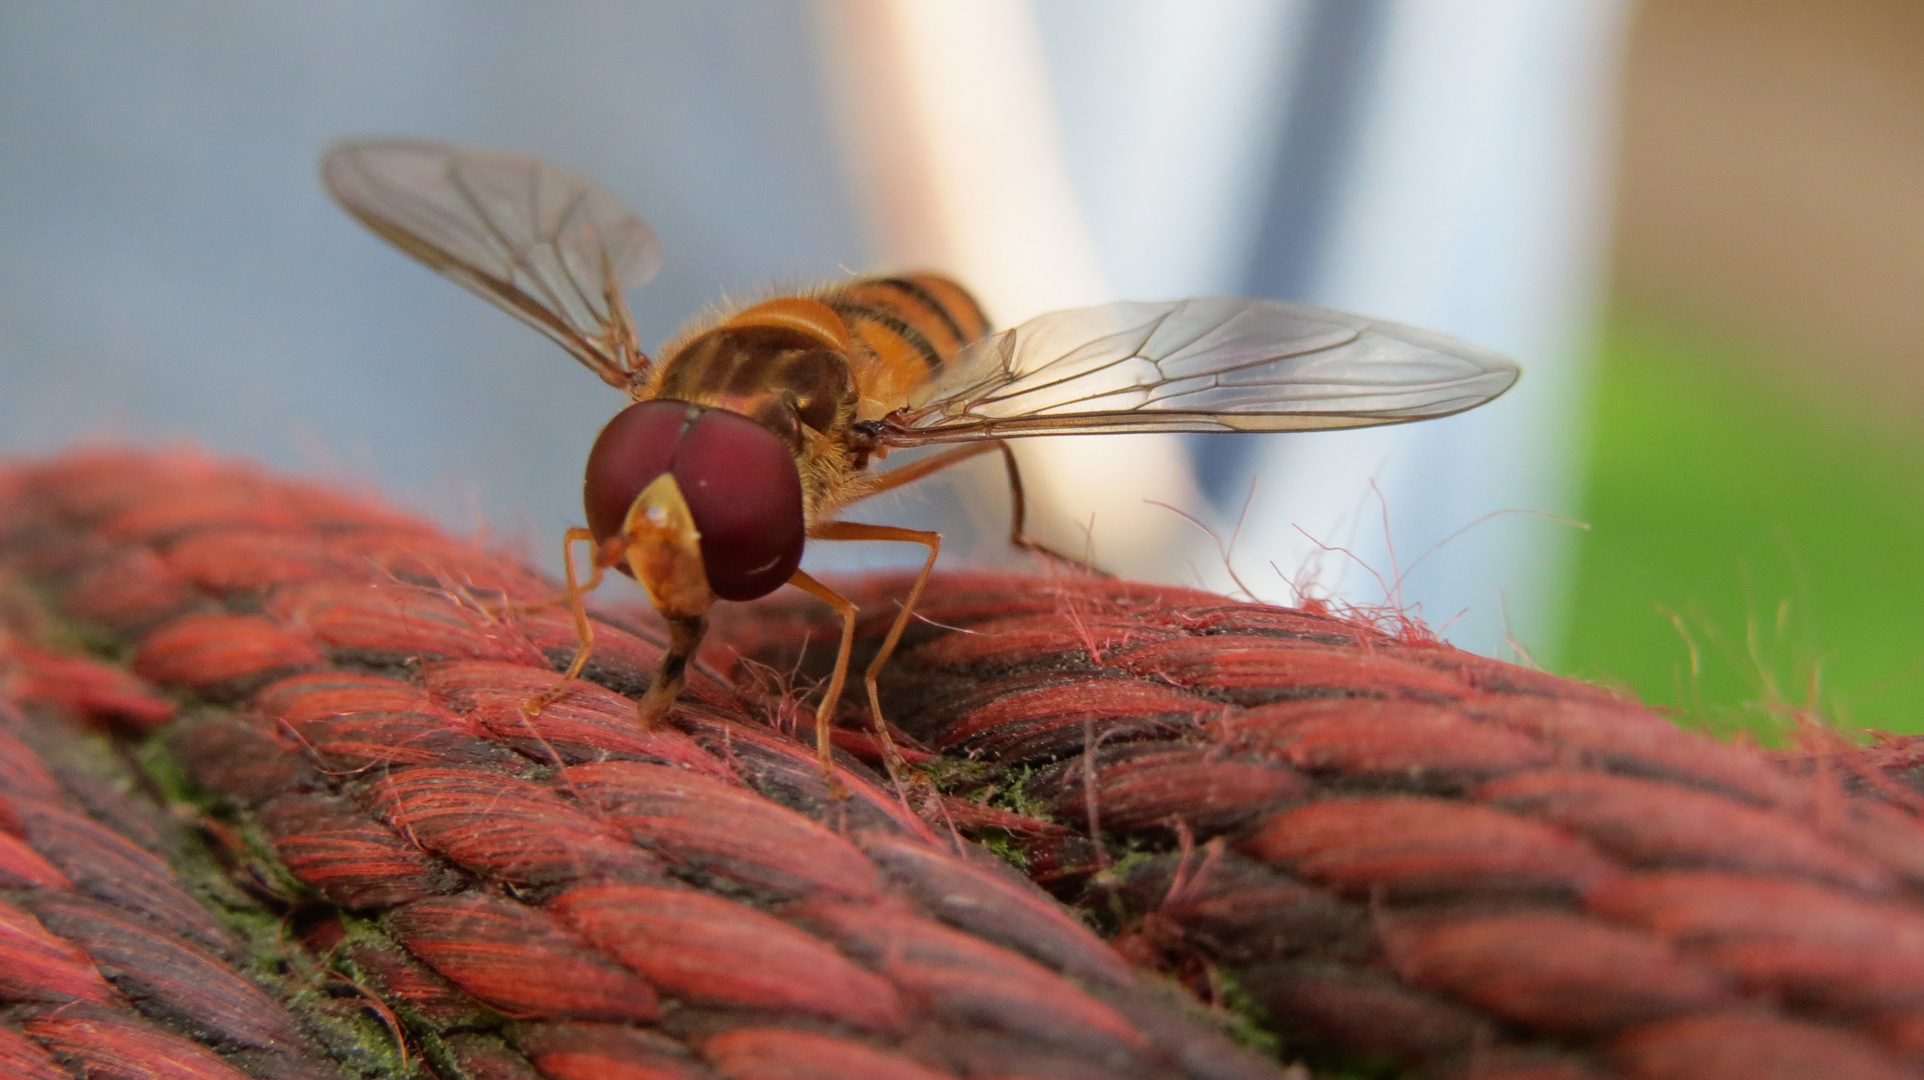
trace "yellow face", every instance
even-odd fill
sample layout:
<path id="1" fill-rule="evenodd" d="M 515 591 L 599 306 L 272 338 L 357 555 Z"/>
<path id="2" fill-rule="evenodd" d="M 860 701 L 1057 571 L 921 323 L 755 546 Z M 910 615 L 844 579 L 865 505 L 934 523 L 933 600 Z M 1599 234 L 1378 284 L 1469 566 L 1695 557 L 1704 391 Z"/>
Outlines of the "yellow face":
<path id="1" fill-rule="evenodd" d="M 709 586 L 693 516 L 672 473 L 664 473 L 645 487 L 631 505 L 622 530 L 629 541 L 626 556 L 631 573 L 646 588 L 656 610 L 666 617 L 703 615 L 716 600 Z"/>

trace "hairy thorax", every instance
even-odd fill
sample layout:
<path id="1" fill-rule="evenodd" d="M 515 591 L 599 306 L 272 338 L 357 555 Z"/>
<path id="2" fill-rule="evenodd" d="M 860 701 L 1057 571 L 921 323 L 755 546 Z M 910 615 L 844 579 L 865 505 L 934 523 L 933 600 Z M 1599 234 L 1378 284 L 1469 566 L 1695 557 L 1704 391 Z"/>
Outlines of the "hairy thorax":
<path id="1" fill-rule="evenodd" d="M 724 409 L 752 418 L 778 435 L 796 456 L 811 522 L 818 507 L 832 499 L 837 478 L 848 472 L 841 438 L 854 420 L 857 392 L 847 356 L 809 335 L 778 326 L 724 326 L 696 336 L 663 361 L 653 396 Z"/>

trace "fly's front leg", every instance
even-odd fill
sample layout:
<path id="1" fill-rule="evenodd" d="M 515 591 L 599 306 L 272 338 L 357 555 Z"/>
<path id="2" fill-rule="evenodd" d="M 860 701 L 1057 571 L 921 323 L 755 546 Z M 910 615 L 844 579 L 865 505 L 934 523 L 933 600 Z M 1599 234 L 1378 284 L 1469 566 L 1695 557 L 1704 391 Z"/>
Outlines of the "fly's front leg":
<path id="1" fill-rule="evenodd" d="M 928 547 L 927 557 L 899 612 L 875 657 L 866 670 L 864 680 L 875 729 L 883 747 L 885 758 L 892 770 L 898 770 L 902 762 L 888 729 L 879 699 L 878 677 L 897 646 L 934 567 L 941 545 L 941 535 L 935 532 L 848 522 L 824 522 L 817 525 L 810 533 L 812 537 L 829 540 L 914 542 Z M 841 663 L 846 664 L 848 635 Z M 853 627 L 851 610 L 848 632 L 851 637 Z"/>
<path id="2" fill-rule="evenodd" d="M 539 715 L 542 709 L 562 697 L 584 667 L 592 652 L 594 633 L 582 598 L 601 584 L 605 570 L 619 555 L 619 538 L 595 548 L 588 582 L 580 583 L 573 552 L 577 542 L 595 542 L 591 531 L 585 528 L 569 528 L 564 535 L 564 565 L 567 587 L 564 593 L 537 606 L 509 608 L 510 611 L 538 610 L 564 600 L 569 606 L 577 639 L 577 652 L 562 677 L 555 685 L 522 703 L 521 710 L 528 716 Z"/>
<path id="3" fill-rule="evenodd" d="M 522 703 L 522 712 L 531 717 L 566 694 L 592 655 L 594 632 L 583 598 L 602 583 L 607 568 L 616 565 L 627 553 L 629 537 L 615 536 L 595 547 L 588 581 L 580 582 L 574 554 L 575 543 L 595 540 L 587 528 L 569 528 L 564 539 L 565 592 L 541 604 L 528 606 L 535 611 L 561 601 L 568 603 L 578 643 L 576 653 L 558 683 Z M 686 669 L 704 637 L 708 622 L 703 615 L 689 616 L 666 616 L 670 639 L 650 686 L 638 704 L 638 718 L 643 728 L 649 728 L 664 720 L 686 683 Z"/>
<path id="4" fill-rule="evenodd" d="M 504 604 L 493 612 L 498 615 L 517 615 L 538 613 L 558 605 L 569 604 L 581 621 L 586 619 L 578 601 L 579 596 L 595 591 L 603 581 L 606 568 L 617 565 L 623 557 L 627 544 L 626 537 L 616 536 L 596 546 L 591 561 L 591 572 L 587 581 L 578 585 L 574 582 L 575 566 L 573 559 L 574 545 L 579 542 L 593 542 L 592 532 L 584 527 L 569 528 L 564 535 L 564 564 L 569 576 L 568 586 L 561 591 L 537 601 Z"/>

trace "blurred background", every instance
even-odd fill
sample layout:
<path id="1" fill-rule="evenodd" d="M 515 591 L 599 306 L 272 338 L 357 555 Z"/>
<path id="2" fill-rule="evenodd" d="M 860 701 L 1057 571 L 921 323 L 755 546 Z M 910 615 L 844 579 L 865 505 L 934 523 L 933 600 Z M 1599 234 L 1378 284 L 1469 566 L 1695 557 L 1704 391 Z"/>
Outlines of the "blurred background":
<path id="1" fill-rule="evenodd" d="M 1458 645 L 1624 685 L 1690 721 L 1782 738 L 1804 719 L 1924 732 L 1924 64 L 1924 9 L 1902 0 L 761 0 L 523 5 L 414 0 L 296 6 L 191 0 L 163 7 L 0 4 L 0 450 L 18 456 L 96 439 L 183 440 L 371 489 L 557 565 L 560 531 L 579 520 L 579 469 L 596 431 L 622 400 L 535 335 L 388 248 L 327 203 L 314 176 L 318 152 L 343 134 L 414 134 L 523 148 L 600 179 L 652 220 L 668 254 L 662 276 L 629 298 L 649 345 L 706 307 L 848 272 L 926 265 L 973 285 L 999 323 L 1101 300 L 1225 293 L 1297 299 L 1426 326 L 1516 356 L 1527 376 L 1497 404 L 1440 422 L 1328 435 L 1036 439 L 1022 448 L 1046 536 L 1124 574 L 1289 602 L 1306 595 L 1414 610 Z M 945 529 L 947 564 L 1027 565 L 1003 544 L 1007 504 L 993 465 L 906 493 L 860 516 Z M 901 565 L 888 547 L 815 545 L 813 569 Z"/>

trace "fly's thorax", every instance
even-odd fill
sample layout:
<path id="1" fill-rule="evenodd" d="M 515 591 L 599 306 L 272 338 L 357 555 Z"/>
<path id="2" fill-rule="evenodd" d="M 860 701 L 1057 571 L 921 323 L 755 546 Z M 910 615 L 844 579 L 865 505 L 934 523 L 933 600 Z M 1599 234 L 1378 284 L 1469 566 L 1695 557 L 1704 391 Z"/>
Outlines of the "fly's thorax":
<path id="1" fill-rule="evenodd" d="M 817 335 L 786 325 L 740 325 L 733 321 L 694 337 L 662 362 L 656 396 L 727 409 L 755 420 L 777 434 L 799 456 L 810 441 L 810 436 L 836 436 L 853 418 L 857 392 L 846 354 Z"/>

